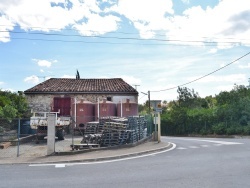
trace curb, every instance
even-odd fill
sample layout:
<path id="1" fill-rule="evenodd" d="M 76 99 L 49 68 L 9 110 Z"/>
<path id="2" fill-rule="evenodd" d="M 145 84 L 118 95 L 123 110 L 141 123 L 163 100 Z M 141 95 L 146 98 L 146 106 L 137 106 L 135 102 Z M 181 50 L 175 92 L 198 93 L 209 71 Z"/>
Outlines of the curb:
<path id="1" fill-rule="evenodd" d="M 49 156 L 59 156 L 72 155 L 86 153 L 95 151 L 106 150 L 110 150 L 126 148 L 135 147 L 148 141 L 152 140 L 152 139 L 151 135 L 150 137 L 145 138 L 135 143 L 134 143 L 123 145 L 107 147 L 92 148 L 79 150 L 70 151 L 62 152 L 56 152 L 53 154 Z"/>
<path id="2" fill-rule="evenodd" d="M 160 148 L 150 150 L 146 150 L 141 152 L 132 153 L 121 155 L 106 157 L 97 158 L 81 159 L 77 160 L 63 161 L 45 162 L 42 163 L 42 162 L 35 163 L 36 164 L 54 164 L 67 163 L 71 163 L 88 162 L 93 162 L 106 161 L 120 159 L 126 159 L 124 158 L 139 156 L 152 153 L 158 152 L 170 149 L 171 148 L 174 146 L 172 143 L 168 143 L 168 145 Z M 34 163 L 30 163 L 30 164 L 34 164 Z"/>
<path id="3" fill-rule="evenodd" d="M 26 162 L 28 161 L 22 162 L 23 161 L 17 162 L 18 161 L 14 162 L 0 163 L 0 165 L 5 165 L 22 164 L 53 164 L 68 163 L 72 163 L 89 162 L 93 162 L 106 161 L 119 159 L 123 159 L 131 157 L 140 156 L 157 152 L 164 151 L 170 149 L 174 147 L 174 144 L 170 143 L 169 142 L 166 146 L 154 149 L 142 151 L 140 152 L 131 153 L 120 155 L 104 157 L 97 158 L 79 159 L 55 161 L 45 161 L 41 162 L 36 161 L 32 161 Z"/>

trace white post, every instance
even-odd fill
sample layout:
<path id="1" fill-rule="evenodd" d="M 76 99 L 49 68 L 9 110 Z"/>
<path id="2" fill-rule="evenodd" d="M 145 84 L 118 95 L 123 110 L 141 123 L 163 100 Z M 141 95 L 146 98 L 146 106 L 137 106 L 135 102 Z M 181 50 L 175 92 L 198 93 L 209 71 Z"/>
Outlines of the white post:
<path id="1" fill-rule="evenodd" d="M 162 142 L 161 141 L 161 137 L 160 139 L 161 135 L 161 123 L 160 112 L 158 112 L 158 143 Z"/>
<path id="2" fill-rule="evenodd" d="M 121 100 L 121 117 L 123 117 L 123 113 L 122 102 L 122 98 Z"/>
<path id="3" fill-rule="evenodd" d="M 48 122 L 47 137 L 47 155 L 50 155 L 54 153 L 55 151 L 55 129 L 56 119 L 56 115 L 54 114 L 48 114 Z"/>
<path id="4" fill-rule="evenodd" d="M 74 105 L 75 109 L 74 108 L 75 112 L 75 119 L 74 117 L 75 121 L 75 129 L 76 127 L 76 118 L 77 114 L 76 109 L 76 96 L 74 99 L 75 107 Z"/>
<path id="5" fill-rule="evenodd" d="M 99 120 L 100 116 L 99 118 L 100 114 L 99 103 L 99 97 L 98 99 L 98 104 L 97 108 L 98 112 L 98 122 Z"/>

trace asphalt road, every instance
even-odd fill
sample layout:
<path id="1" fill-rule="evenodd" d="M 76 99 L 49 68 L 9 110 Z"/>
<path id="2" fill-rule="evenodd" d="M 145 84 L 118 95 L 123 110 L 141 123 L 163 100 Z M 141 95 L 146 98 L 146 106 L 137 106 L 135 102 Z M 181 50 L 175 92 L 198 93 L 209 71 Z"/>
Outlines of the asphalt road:
<path id="1" fill-rule="evenodd" d="M 170 151 L 147 156 L 119 161 L 109 161 L 97 163 L 72 164 L 40 165 L 0 165 L 0 187 L 34 187 L 38 188 L 55 187 L 68 187 L 72 188 L 77 187 L 102 187 L 106 188 L 115 187 L 143 187 L 184 188 L 209 188 L 239 188 L 250 188 L 250 139 L 224 139 L 192 138 L 162 137 L 162 141 L 171 142 L 176 144 L 176 148 Z"/>

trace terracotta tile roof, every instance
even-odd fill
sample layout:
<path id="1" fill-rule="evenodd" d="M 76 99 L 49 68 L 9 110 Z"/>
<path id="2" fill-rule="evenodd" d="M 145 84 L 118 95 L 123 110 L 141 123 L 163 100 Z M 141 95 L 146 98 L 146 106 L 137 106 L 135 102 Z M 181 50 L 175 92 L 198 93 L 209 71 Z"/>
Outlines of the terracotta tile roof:
<path id="1" fill-rule="evenodd" d="M 78 79 L 58 78 L 52 78 L 50 79 L 45 81 L 23 92 L 26 94 L 41 93 L 129 93 L 138 95 L 138 93 L 133 87 L 126 83 L 123 79 L 119 78 L 105 79 Z"/>

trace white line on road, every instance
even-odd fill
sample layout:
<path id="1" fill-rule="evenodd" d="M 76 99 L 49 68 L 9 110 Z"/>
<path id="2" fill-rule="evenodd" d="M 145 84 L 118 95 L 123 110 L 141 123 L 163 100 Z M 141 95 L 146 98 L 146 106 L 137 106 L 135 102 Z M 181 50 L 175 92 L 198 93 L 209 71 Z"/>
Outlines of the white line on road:
<path id="1" fill-rule="evenodd" d="M 202 147 L 211 147 L 208 145 L 199 145 Z"/>
<path id="2" fill-rule="evenodd" d="M 200 148 L 196 146 L 189 146 L 189 148 L 194 149 Z"/>
<path id="3" fill-rule="evenodd" d="M 196 141 L 209 142 L 218 144 L 227 145 L 233 145 L 242 144 L 244 143 L 235 142 L 221 141 L 215 140 L 211 140 L 197 139 L 183 138 L 177 138 L 171 137 L 171 139 L 185 140 Z"/>
<path id="4" fill-rule="evenodd" d="M 124 161 L 134 159 L 150 156 L 152 156 L 158 154 L 164 153 L 172 150 L 176 148 L 176 145 L 173 143 L 169 143 L 173 145 L 172 147 L 168 149 L 163 151 L 157 152 L 152 153 L 138 156 L 132 157 L 123 158 L 119 159 L 109 160 L 104 161 L 90 162 L 81 162 L 69 163 L 51 164 L 53 163 L 47 164 L 32 164 L 28 166 L 32 167 L 39 167 L 50 166 L 54 166 L 58 168 L 61 167 L 77 165 L 83 165 L 96 164 L 109 163 L 113 162 Z"/>
<path id="5" fill-rule="evenodd" d="M 214 146 L 222 146 L 224 144 L 214 144 Z"/>
<path id="6" fill-rule="evenodd" d="M 181 150 L 188 149 L 183 147 L 179 147 L 175 149 L 177 149 Z"/>
<path id="7" fill-rule="evenodd" d="M 65 164 L 57 164 L 56 163 L 55 168 L 64 168 L 65 166 Z"/>

